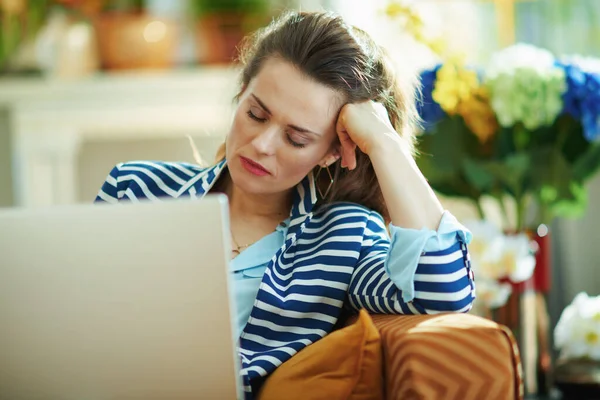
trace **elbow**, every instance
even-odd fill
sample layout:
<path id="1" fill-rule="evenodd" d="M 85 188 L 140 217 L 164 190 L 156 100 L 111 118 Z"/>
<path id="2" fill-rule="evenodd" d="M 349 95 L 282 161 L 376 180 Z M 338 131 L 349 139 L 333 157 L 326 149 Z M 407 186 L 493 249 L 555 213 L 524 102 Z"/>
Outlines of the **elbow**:
<path id="1" fill-rule="evenodd" d="M 452 313 L 466 313 L 471 310 L 475 298 L 474 291 L 474 287 L 470 281 L 460 290 L 436 292 L 435 293 L 419 292 L 415 293 L 414 303 L 419 306 L 418 308 L 422 310 L 427 314 Z"/>

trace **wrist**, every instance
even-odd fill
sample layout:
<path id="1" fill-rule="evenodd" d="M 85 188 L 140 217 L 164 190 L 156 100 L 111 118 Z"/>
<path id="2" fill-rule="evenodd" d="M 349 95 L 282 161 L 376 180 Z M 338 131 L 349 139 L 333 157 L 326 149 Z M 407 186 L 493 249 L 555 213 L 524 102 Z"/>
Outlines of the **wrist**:
<path id="1" fill-rule="evenodd" d="M 407 142 L 394 131 L 377 135 L 378 139 L 374 141 L 370 147 L 368 153 L 369 157 L 375 158 L 400 155 L 412 157 L 410 147 Z"/>

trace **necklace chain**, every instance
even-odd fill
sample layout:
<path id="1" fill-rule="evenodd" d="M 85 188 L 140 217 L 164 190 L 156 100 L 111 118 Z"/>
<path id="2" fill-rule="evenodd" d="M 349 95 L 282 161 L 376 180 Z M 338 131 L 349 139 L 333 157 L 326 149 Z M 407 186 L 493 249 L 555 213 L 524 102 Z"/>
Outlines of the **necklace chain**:
<path id="1" fill-rule="evenodd" d="M 260 240 L 260 238 L 251 242 L 247 244 L 241 245 L 239 245 L 233 234 L 233 232 L 229 232 L 231 233 L 231 237 L 234 247 L 232 251 L 236 256 L 240 254 L 242 250 L 243 250 L 249 247 Z"/>
<path id="2" fill-rule="evenodd" d="M 258 241 L 259 240 L 256 240 L 250 243 L 242 245 L 239 245 L 236 240 L 233 234 L 234 233 L 231 233 L 231 237 L 235 248 L 233 249 L 232 250 L 233 253 L 237 255 L 238 255 L 242 252 L 241 251 L 247 248 Z"/>

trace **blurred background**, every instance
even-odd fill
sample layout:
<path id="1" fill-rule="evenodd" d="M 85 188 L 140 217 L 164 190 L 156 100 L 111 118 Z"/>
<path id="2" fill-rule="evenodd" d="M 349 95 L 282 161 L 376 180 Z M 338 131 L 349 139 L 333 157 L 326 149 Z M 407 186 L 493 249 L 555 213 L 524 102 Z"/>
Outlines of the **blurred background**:
<path id="1" fill-rule="evenodd" d="M 417 74 L 446 61 L 445 54 L 456 55 L 464 65 L 487 66 L 496 52 L 519 41 L 549 50 L 557 59 L 566 54 L 600 58 L 600 0 L 423 0 L 391 2 L 386 0 L 87 0 L 0 0 L 0 207 L 27 207 L 91 202 L 111 167 L 118 162 L 137 159 L 195 161 L 194 146 L 203 162 L 210 164 L 229 127 L 237 85 L 236 47 L 243 37 L 286 9 L 332 10 L 369 33 L 387 49 L 400 72 Z M 551 233 L 551 263 L 547 265 L 548 288 L 541 291 L 548 310 L 541 309 L 550 319 L 546 332 L 549 339 L 562 311 L 580 291 L 593 295 L 600 293 L 598 230 L 600 215 L 600 176 L 591 174 L 585 182 L 587 204 L 575 218 L 556 217 L 545 225 Z M 501 215 L 516 212 L 510 203 L 505 211 L 484 195 L 475 206 L 472 200 L 441 193 L 446 207 L 462 220 L 481 219 L 481 211 L 502 230 L 513 229 Z M 548 382 L 538 377 L 536 386 L 530 383 L 529 393 L 540 391 Z M 534 351 L 538 367 L 543 349 Z M 549 345 L 553 360 L 559 353 Z"/>

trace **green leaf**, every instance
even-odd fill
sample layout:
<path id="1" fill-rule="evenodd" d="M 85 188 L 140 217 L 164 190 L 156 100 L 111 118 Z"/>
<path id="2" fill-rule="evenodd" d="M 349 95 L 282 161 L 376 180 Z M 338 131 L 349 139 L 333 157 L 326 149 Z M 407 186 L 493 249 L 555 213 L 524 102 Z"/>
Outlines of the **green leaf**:
<path id="1" fill-rule="evenodd" d="M 484 193 L 490 193 L 496 182 L 495 176 L 485 169 L 481 167 L 481 163 L 475 161 L 468 158 L 463 160 L 463 172 L 467 182 L 475 187 L 478 191 Z"/>
<path id="2" fill-rule="evenodd" d="M 600 166 L 600 142 L 596 141 L 590 145 L 586 152 L 575 161 L 573 167 L 573 178 L 581 182 L 583 182 L 590 178 L 592 175 L 596 173 Z"/>
<path id="3" fill-rule="evenodd" d="M 584 215 L 588 205 L 588 199 L 587 192 L 584 186 L 573 181 L 570 186 L 570 190 L 572 195 L 572 199 L 562 199 L 551 204 L 549 208 L 552 214 L 557 217 L 574 218 L 579 218 Z"/>
<path id="4" fill-rule="evenodd" d="M 583 127 L 580 121 L 568 116 L 561 116 L 554 125 L 556 132 L 559 132 L 555 141 L 561 150 L 566 160 L 571 164 L 578 160 L 584 154 L 588 151 L 590 144 L 584 135 Z"/>
<path id="5" fill-rule="evenodd" d="M 496 159 L 502 159 L 511 154 L 514 154 L 515 148 L 513 137 L 513 128 L 500 128 L 495 137 L 493 143 L 494 155 Z"/>
<path id="6" fill-rule="evenodd" d="M 482 168 L 491 175 L 495 177 L 513 196 L 521 195 L 524 193 L 526 176 L 531 164 L 530 156 L 526 153 L 519 153 L 507 156 L 504 160 L 481 163 Z"/>
<path id="7" fill-rule="evenodd" d="M 418 147 L 423 156 L 430 156 L 432 164 L 438 169 L 450 174 L 458 174 L 461 168 L 462 161 L 467 151 L 464 139 L 464 134 L 456 118 L 446 118 L 436 125 L 435 130 L 431 133 L 423 135 L 420 138 Z"/>
<path id="8" fill-rule="evenodd" d="M 525 128 L 519 123 L 514 129 L 513 133 L 514 137 L 514 141 L 516 149 L 521 150 L 525 149 L 530 142 L 530 137 L 532 134 L 532 132 Z"/>
<path id="9" fill-rule="evenodd" d="M 529 173 L 529 189 L 542 201 L 547 204 L 563 200 L 573 200 L 574 196 L 571 190 L 571 185 L 573 178 L 571 165 L 567 162 L 560 151 L 554 147 L 549 147 L 539 148 L 531 152 L 532 162 L 532 167 Z"/>
<path id="10" fill-rule="evenodd" d="M 472 186 L 465 182 L 459 171 L 447 169 L 442 169 L 438 168 L 434 161 L 434 156 L 430 155 L 421 155 L 417 160 L 419 168 L 428 181 L 432 188 L 443 195 L 455 197 L 479 198 L 479 193 L 475 192 Z"/>

